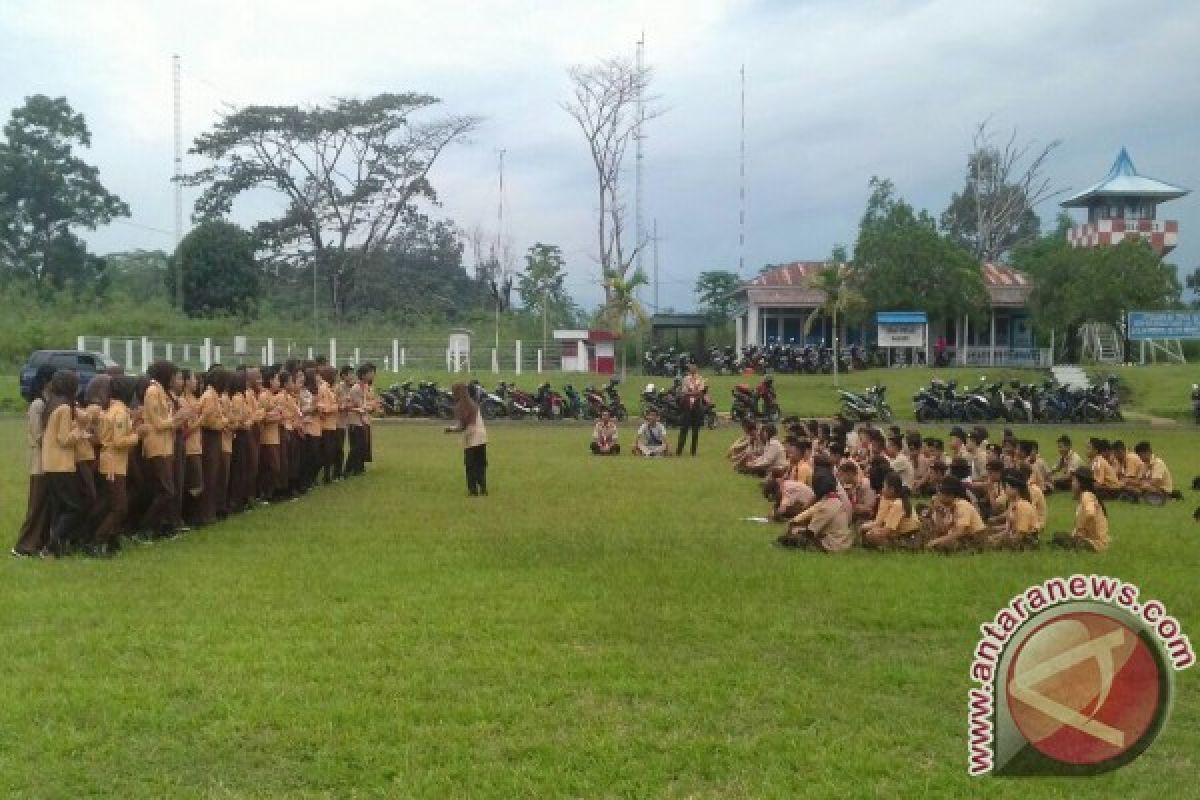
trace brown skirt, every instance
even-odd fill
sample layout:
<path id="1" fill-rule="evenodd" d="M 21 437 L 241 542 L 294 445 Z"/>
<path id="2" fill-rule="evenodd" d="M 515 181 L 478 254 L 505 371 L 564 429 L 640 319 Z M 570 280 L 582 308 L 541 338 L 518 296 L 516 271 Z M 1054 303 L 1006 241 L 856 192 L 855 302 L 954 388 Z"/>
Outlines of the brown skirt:
<path id="1" fill-rule="evenodd" d="M 259 454 L 259 466 L 257 492 L 258 497 L 268 501 L 273 495 L 279 483 L 281 468 L 281 446 L 277 444 L 261 444 Z"/>
<path id="2" fill-rule="evenodd" d="M 216 520 L 218 514 L 224 514 L 227 478 L 225 471 L 226 460 L 222 450 L 222 432 L 217 430 L 204 429 L 202 435 L 202 466 L 203 488 L 201 497 L 199 522 L 206 525 Z"/>
<path id="3" fill-rule="evenodd" d="M 26 516 L 20 529 L 18 539 L 14 548 L 18 553 L 26 555 L 35 555 L 45 548 L 48 541 L 50 526 L 50 513 L 46 490 L 45 475 L 38 474 L 29 476 L 29 487 Z"/>

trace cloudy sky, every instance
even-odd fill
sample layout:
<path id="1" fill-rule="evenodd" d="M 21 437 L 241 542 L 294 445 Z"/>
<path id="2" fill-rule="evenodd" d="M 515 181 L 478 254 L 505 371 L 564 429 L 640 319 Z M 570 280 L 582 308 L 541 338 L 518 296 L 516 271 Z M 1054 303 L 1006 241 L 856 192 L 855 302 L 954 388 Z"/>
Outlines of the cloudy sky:
<path id="1" fill-rule="evenodd" d="M 889 176 L 912 203 L 939 212 L 959 185 L 974 125 L 984 118 L 1027 139 L 1063 141 L 1048 167 L 1056 185 L 1079 190 L 1102 177 L 1123 144 L 1142 173 L 1200 190 L 1200 160 L 1196 156 L 1200 110 L 1200 4 L 1171 2 L 929 0 L 925 2 L 761 0 L 549 1 L 374 0 L 334 3 L 305 0 L 215 0 L 202 4 L 90 0 L 0 0 L 0 110 L 14 107 L 29 93 L 65 95 L 93 128 L 92 159 L 106 184 L 131 204 L 133 218 L 89 235 L 97 252 L 173 246 L 171 54 L 182 56 L 185 142 L 210 126 L 224 104 L 320 102 L 330 97 L 416 89 L 438 95 L 450 111 L 483 115 L 487 119 L 472 141 L 448 152 L 433 175 L 446 215 L 464 227 L 496 228 L 498 149 L 505 149 L 506 232 L 519 252 L 535 241 L 558 243 L 567 255 L 573 295 L 587 304 L 598 299 L 590 163 L 581 136 L 559 104 L 570 95 L 566 67 L 613 55 L 632 55 L 641 32 L 666 113 L 647 128 L 644 203 L 646 221 L 658 219 L 661 306 L 690 309 L 695 274 L 708 268 L 737 269 L 738 256 L 739 67 L 747 69 L 747 273 L 766 263 L 825 257 L 835 243 L 852 243 L 871 175 Z M 1200 193 L 1175 201 L 1159 216 L 1181 220 L 1183 242 L 1171 259 L 1189 269 L 1200 263 Z M 238 222 L 253 223 L 253 209 L 241 208 Z M 1049 225 L 1056 208 L 1038 209 Z"/>

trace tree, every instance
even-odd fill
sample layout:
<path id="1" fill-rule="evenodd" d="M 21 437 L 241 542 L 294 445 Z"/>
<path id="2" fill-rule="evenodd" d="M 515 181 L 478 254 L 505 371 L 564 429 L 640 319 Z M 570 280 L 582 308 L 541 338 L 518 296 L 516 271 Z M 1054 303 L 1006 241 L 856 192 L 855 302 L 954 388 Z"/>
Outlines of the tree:
<path id="1" fill-rule="evenodd" d="M 538 242 L 530 247 L 525 257 L 526 269 L 518 278 L 517 287 L 518 294 L 525 309 L 536 314 L 559 314 L 570 309 L 573 304 L 565 286 L 566 274 L 565 261 L 558 246 Z"/>
<path id="2" fill-rule="evenodd" d="M 873 177 L 869 184 L 871 192 L 855 246 L 854 260 L 858 287 L 869 306 L 881 310 L 923 310 L 934 316 L 953 318 L 967 311 L 979 311 L 985 306 L 986 296 L 980 263 L 965 250 L 938 234 L 935 220 L 925 211 L 917 212 L 896 194 L 892 181 Z"/>
<path id="3" fill-rule="evenodd" d="M 652 71 L 623 58 L 612 58 L 590 66 L 575 65 L 568 70 L 573 89 L 574 99 L 563 104 L 564 110 L 575 120 L 586 140 L 596 177 L 597 206 L 597 242 L 602 281 L 607 288 L 611 277 L 624 280 L 639 251 L 646 245 L 645 241 L 634 242 L 632 248 L 626 249 L 624 240 L 625 210 L 621 192 L 622 165 L 628 144 L 638 133 L 641 124 L 660 115 L 661 109 L 645 106 L 655 100 L 645 95 L 652 79 Z M 606 302 L 612 299 L 606 287 Z"/>
<path id="4" fill-rule="evenodd" d="M 805 319 L 803 332 L 806 339 L 817 320 L 826 317 L 830 318 L 835 341 L 830 345 L 840 347 L 836 340 L 839 332 L 838 320 L 840 315 L 844 321 L 860 318 L 866 309 L 866 300 L 856 286 L 857 275 L 846 261 L 845 247 L 839 246 L 835 247 L 830 261 L 820 269 L 811 284 L 812 288 L 818 289 L 824 293 L 825 299 L 821 305 Z M 838 358 L 833 358 L 834 382 L 837 385 L 837 368 Z"/>
<path id="5" fill-rule="evenodd" d="M 246 191 L 265 189 L 283 196 L 287 206 L 279 217 L 258 223 L 254 238 L 272 253 L 274 260 L 294 269 L 314 268 L 325 277 L 335 318 L 343 318 L 362 272 L 374 252 L 390 241 L 412 207 L 420 200 L 436 202 L 437 196 L 428 176 L 446 146 L 461 140 L 479 125 L 476 116 L 421 117 L 441 101 L 429 95 L 384 93 L 364 100 L 339 98 L 324 106 L 246 106 L 222 117 L 213 130 L 198 137 L 190 152 L 213 159 L 213 165 L 183 179 L 187 185 L 206 187 L 195 205 L 198 217 L 210 218 L 228 214 L 235 199 Z"/>
<path id="6" fill-rule="evenodd" d="M 98 169 L 76 155 L 76 148 L 90 148 L 91 135 L 83 115 L 75 112 L 64 97 L 54 98 L 33 94 L 21 108 L 14 109 L 3 131 L 6 137 L 0 144 L 0 268 L 13 275 L 29 278 L 38 283 L 47 280 L 57 287 L 69 280 L 86 280 L 98 264 L 71 230 L 81 228 L 92 230 L 130 213 L 128 206 L 101 184 Z"/>
<path id="7" fill-rule="evenodd" d="M 486 302 L 486 288 L 472 279 L 462 265 L 463 245 L 456 227 L 449 220 L 433 220 L 410 209 L 395 236 L 382 248 L 374 252 L 356 286 L 356 294 L 349 299 L 354 308 L 366 312 L 375 312 L 405 319 L 423 318 L 439 322 L 460 320 Z"/>
<path id="8" fill-rule="evenodd" d="M 172 300 L 165 295 L 166 278 L 165 273 L 171 262 L 169 255 L 161 250 L 135 250 L 104 255 L 105 268 L 104 273 L 108 291 L 125 296 L 138 303 L 143 303 L 161 300 Z"/>
<path id="9" fill-rule="evenodd" d="M 1129 237 L 1113 247 L 1081 248 L 1070 246 L 1060 226 L 1058 231 L 1015 253 L 1014 264 L 1033 278 L 1030 306 L 1035 326 L 1047 330 L 1062 330 L 1068 335 L 1062 338 L 1070 342 L 1077 327 L 1086 322 L 1098 322 L 1120 327 L 1124 313 L 1130 310 L 1152 310 L 1169 308 L 1179 304 L 1181 289 L 1174 267 L 1163 262 L 1147 242 Z"/>
<path id="10" fill-rule="evenodd" d="M 650 282 L 642 269 L 635 269 L 628 277 L 613 275 L 606 280 L 604 288 L 609 299 L 602 309 L 602 316 L 613 332 L 620 333 L 622 340 L 622 374 L 626 374 L 627 348 L 625 339 L 630 319 L 640 326 L 648 322 L 648 315 L 637 297 L 637 290 Z"/>
<path id="11" fill-rule="evenodd" d="M 261 293 L 259 271 L 252 237 L 242 228 L 222 220 L 211 220 L 199 224 L 182 240 L 173 257 L 183 273 L 185 312 L 190 316 L 229 314 L 251 317 L 256 314 Z M 174 297 L 177 270 L 173 268 L 165 270 L 167 297 Z"/>
<path id="12" fill-rule="evenodd" d="M 710 319 L 723 321 L 732 318 L 734 304 L 733 294 L 741 284 L 741 280 L 736 273 L 723 270 L 703 271 L 697 278 L 694 289 L 700 303 L 700 307 Z"/>
<path id="13" fill-rule="evenodd" d="M 1062 142 L 1054 140 L 1035 150 L 1035 142 L 1017 145 L 1015 128 L 1003 146 L 996 145 L 986 120 L 976 127 L 972 150 L 967 159 L 966 184 L 962 192 L 953 194 L 950 204 L 941 217 L 941 229 L 951 240 L 968 251 L 980 263 L 996 262 L 1015 247 L 1034 241 L 1040 233 L 1040 222 L 1034 210 L 1035 206 L 1059 193 L 1042 174 L 1046 160 Z"/>

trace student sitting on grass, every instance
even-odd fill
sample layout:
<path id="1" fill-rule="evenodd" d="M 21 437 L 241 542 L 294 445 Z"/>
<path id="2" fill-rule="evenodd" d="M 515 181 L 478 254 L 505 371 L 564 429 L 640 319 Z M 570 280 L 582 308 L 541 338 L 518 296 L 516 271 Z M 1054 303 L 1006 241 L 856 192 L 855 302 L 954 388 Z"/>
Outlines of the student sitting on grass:
<path id="1" fill-rule="evenodd" d="M 1084 465 L 1083 459 L 1074 451 L 1070 437 L 1064 434 L 1057 439 L 1057 447 L 1059 458 L 1055 467 L 1050 474 L 1051 486 L 1056 490 L 1066 490 L 1072 487 L 1073 476 L 1078 469 Z"/>
<path id="2" fill-rule="evenodd" d="M 787 532 L 780 536 L 776 541 L 780 546 L 813 549 L 825 552 L 841 552 L 849 549 L 853 543 L 853 534 L 850 524 L 849 508 L 837 490 L 837 482 L 831 473 L 822 469 L 813 475 L 813 491 L 817 498 L 814 503 L 790 521 Z"/>
<path id="3" fill-rule="evenodd" d="M 838 466 L 837 473 L 838 481 L 850 509 L 852 521 L 864 521 L 874 518 L 877 494 L 870 484 L 869 480 L 862 472 L 854 460 L 845 459 Z"/>
<path id="4" fill-rule="evenodd" d="M 608 410 L 603 410 L 594 427 L 592 441 L 590 446 L 592 454 L 599 455 L 617 455 L 620 451 L 620 447 L 617 441 L 618 435 L 618 429 Z"/>
<path id="5" fill-rule="evenodd" d="M 1005 470 L 1003 461 L 996 459 L 991 459 L 986 466 L 986 478 L 981 484 L 977 483 L 972 486 L 977 498 L 981 517 L 988 521 L 989 525 L 1003 524 L 1007 506 L 1007 496 L 1003 480 Z"/>
<path id="6" fill-rule="evenodd" d="M 727 459 L 735 465 L 741 461 L 746 454 L 755 451 L 759 445 L 758 430 L 758 422 L 749 416 L 741 420 L 742 434 L 730 447 L 727 452 Z"/>
<path id="7" fill-rule="evenodd" d="M 1182 494 L 1174 489 L 1172 474 L 1164 461 L 1155 455 L 1149 442 L 1141 441 L 1133 448 L 1141 467 L 1140 471 L 1133 479 L 1127 479 L 1125 489 L 1133 494 L 1133 499 L 1145 499 L 1149 502 L 1160 504 L 1168 498 L 1182 499 Z"/>
<path id="8" fill-rule="evenodd" d="M 638 429 L 633 450 L 634 455 L 650 457 L 668 457 L 669 453 L 666 444 L 666 429 L 659 420 L 658 412 L 654 409 L 648 409 L 645 414 L 644 421 Z"/>
<path id="9" fill-rule="evenodd" d="M 1072 532 L 1056 534 L 1051 543 L 1053 546 L 1068 549 L 1079 549 L 1101 552 L 1107 549 L 1109 544 L 1109 525 L 1105 505 L 1096 493 L 1094 477 L 1090 468 L 1081 466 L 1074 475 L 1072 488 L 1076 501 L 1075 523 Z"/>
<path id="10" fill-rule="evenodd" d="M 1045 529 L 1048 516 L 1048 509 L 1044 491 L 1032 479 L 1032 474 L 1028 466 L 1020 466 L 1015 472 L 1027 485 L 1030 496 L 1030 501 L 1033 506 L 1036 517 L 1036 530 L 1040 535 Z"/>
<path id="11" fill-rule="evenodd" d="M 765 477 L 773 471 L 785 467 L 787 463 L 787 456 L 782 444 L 778 439 L 776 425 L 768 423 L 762 426 L 762 435 L 766 440 L 761 454 L 756 457 L 748 459 L 739 467 L 739 471 L 761 477 Z"/>
<path id="12" fill-rule="evenodd" d="M 773 494 L 767 496 L 774 501 L 772 518 L 778 520 L 796 515 L 813 501 L 814 495 L 811 485 L 814 467 L 810 462 L 811 443 L 804 439 L 789 439 L 785 446 L 789 460 L 789 465 L 782 476 L 776 482 Z M 818 457 L 826 468 L 830 468 L 830 463 L 827 457 Z"/>
<path id="13" fill-rule="evenodd" d="M 1104 438 L 1094 437 L 1089 440 L 1088 456 L 1095 483 L 1096 493 L 1106 499 L 1116 498 L 1120 492 L 1121 486 L 1116 470 L 1110 460 L 1111 450 L 1110 443 Z"/>
<path id="14" fill-rule="evenodd" d="M 1111 443 L 1111 459 L 1119 480 L 1123 485 L 1127 485 L 1129 481 L 1138 477 L 1142 470 L 1142 462 L 1134 452 L 1127 450 L 1126 445 L 1123 440 L 1116 440 Z"/>
<path id="15" fill-rule="evenodd" d="M 1018 444 L 1018 464 L 1028 467 L 1030 471 L 1029 484 L 1035 485 L 1045 493 L 1051 493 L 1053 489 L 1049 468 L 1044 459 L 1040 456 L 1038 443 L 1033 440 L 1021 440 Z"/>
<path id="16" fill-rule="evenodd" d="M 1002 481 L 1006 498 L 1006 507 L 1003 517 L 1003 524 L 998 531 L 989 537 L 988 543 L 991 548 L 1020 550 L 1036 548 L 1038 544 L 1038 520 L 1027 482 L 1021 474 L 1011 471 L 1004 474 Z"/>
<path id="17" fill-rule="evenodd" d="M 898 473 L 893 472 L 885 478 L 875 518 L 861 526 L 862 546 L 875 549 L 890 549 L 901 547 L 912 549 L 919 547 L 919 533 L 921 529 L 921 522 L 911 501 L 910 491 Z"/>
<path id="18" fill-rule="evenodd" d="M 944 530 L 935 530 L 936 535 L 925 547 L 939 552 L 950 553 L 968 549 L 978 549 L 983 543 L 983 535 L 986 531 L 986 527 L 975 506 L 968 497 L 967 492 L 961 480 L 950 476 L 943 483 L 934 502 L 948 512 Z"/>

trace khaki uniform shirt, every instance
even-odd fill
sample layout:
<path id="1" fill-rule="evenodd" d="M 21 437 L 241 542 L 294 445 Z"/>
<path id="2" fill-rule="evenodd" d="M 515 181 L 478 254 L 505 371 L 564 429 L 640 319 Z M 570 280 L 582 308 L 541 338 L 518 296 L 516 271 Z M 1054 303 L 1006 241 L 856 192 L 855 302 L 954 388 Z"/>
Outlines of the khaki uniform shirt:
<path id="1" fill-rule="evenodd" d="M 146 458 L 169 457 L 174 454 L 174 424 L 172 420 L 172 406 L 163 387 L 156 381 L 152 381 L 146 391 L 142 407 L 142 420 L 149 428 L 142 441 L 143 454 Z"/>

